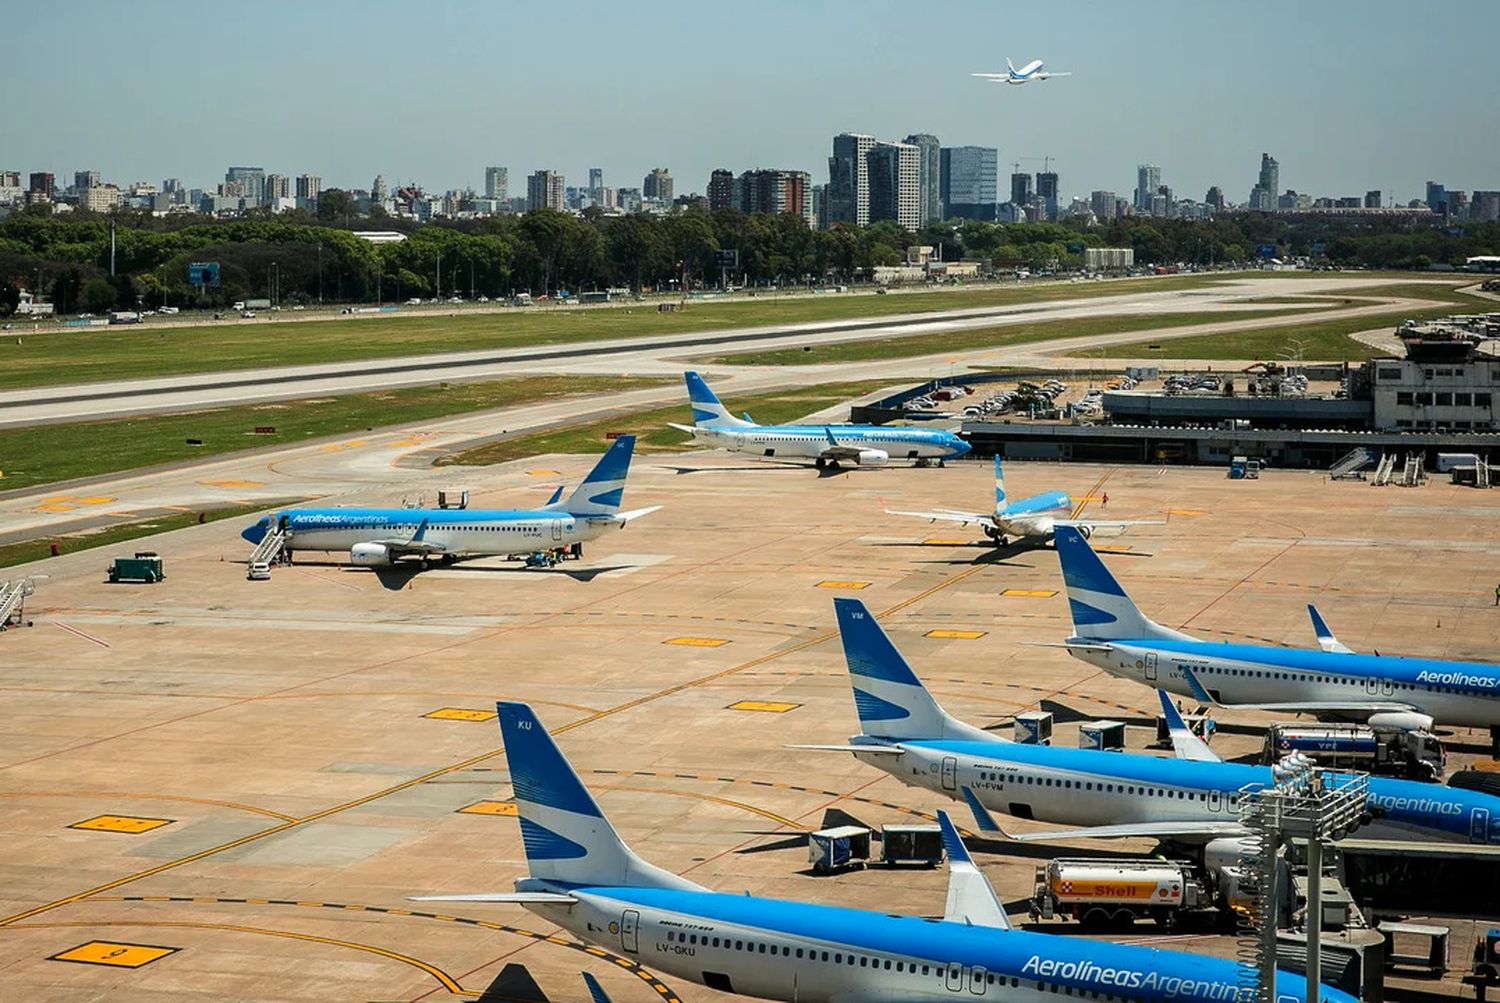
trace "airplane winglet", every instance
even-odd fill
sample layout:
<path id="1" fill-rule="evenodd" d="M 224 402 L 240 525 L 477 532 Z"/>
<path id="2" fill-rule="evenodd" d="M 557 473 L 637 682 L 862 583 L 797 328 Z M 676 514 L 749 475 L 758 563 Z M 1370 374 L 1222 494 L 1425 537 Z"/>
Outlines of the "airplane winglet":
<path id="1" fill-rule="evenodd" d="M 945 851 L 948 857 L 949 881 L 944 920 L 1007 930 L 1012 928 L 1008 917 L 992 886 L 974 862 L 945 811 L 939 809 L 937 816 Z"/>
<path id="2" fill-rule="evenodd" d="M 1350 649 L 1339 641 L 1332 632 L 1319 612 L 1313 604 L 1309 603 L 1307 607 L 1320 648 L 1325 652 L 1336 653 L 1353 653 Z"/>
<path id="3" fill-rule="evenodd" d="M 587 972 L 581 972 L 582 977 L 588 989 L 592 1003 L 612 1003 L 611 999 L 594 976 Z"/>
<path id="4" fill-rule="evenodd" d="M 831 430 L 832 429 L 825 425 L 825 434 L 830 445 L 837 446 L 839 445 Z"/>
<path id="5" fill-rule="evenodd" d="M 419 524 L 412 538 L 412 542 L 421 542 L 423 541 L 430 522 L 429 518 L 423 518 Z"/>
<path id="6" fill-rule="evenodd" d="M 1003 831 L 994 818 L 979 800 L 970 787 L 965 785 L 960 788 L 962 796 L 974 817 L 976 826 L 981 832 L 1005 835 Z"/>
<path id="7" fill-rule="evenodd" d="M 1176 757 L 1181 760 L 1207 762 L 1222 762 L 1222 758 L 1212 751 L 1206 743 L 1191 731 L 1166 692 L 1158 688 L 1157 692 L 1167 724 Z"/>
<path id="8" fill-rule="evenodd" d="M 748 423 L 755 424 L 749 412 L 745 410 L 742 414 L 742 419 Z"/>
<path id="9" fill-rule="evenodd" d="M 1210 705 L 1219 706 L 1219 702 L 1213 698 L 1203 686 L 1193 671 L 1184 665 L 1181 669 L 1184 679 L 1193 695 L 1200 703 L 1206 706 Z"/>

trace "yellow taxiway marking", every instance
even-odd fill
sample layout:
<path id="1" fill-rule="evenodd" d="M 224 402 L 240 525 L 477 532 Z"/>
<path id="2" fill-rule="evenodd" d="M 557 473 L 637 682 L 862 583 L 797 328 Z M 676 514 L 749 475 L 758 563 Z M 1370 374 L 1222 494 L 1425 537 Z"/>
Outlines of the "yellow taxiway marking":
<path id="1" fill-rule="evenodd" d="M 828 589 L 851 590 L 857 590 L 867 588 L 871 582 L 853 581 L 825 580 L 817 583 L 816 587 Z"/>
<path id="2" fill-rule="evenodd" d="M 52 956 L 48 960 L 120 967 L 134 969 L 142 967 L 178 951 L 179 948 L 94 940 Z"/>
<path id="3" fill-rule="evenodd" d="M 965 539 L 933 538 L 923 541 L 923 545 L 932 546 L 968 546 L 972 541 Z"/>
<path id="4" fill-rule="evenodd" d="M 727 709 L 746 711 L 774 713 L 784 713 L 802 705 L 795 703 L 774 701 L 742 700 L 728 705 Z"/>
<path id="5" fill-rule="evenodd" d="M 423 715 L 424 718 L 444 720 L 454 720 L 476 722 L 492 720 L 496 717 L 496 712 L 479 709 L 446 707 L 438 709 Z"/>
<path id="6" fill-rule="evenodd" d="M 954 639 L 980 639 L 988 633 L 982 630 L 932 629 L 928 631 L 924 636 L 931 638 Z"/>
<path id="7" fill-rule="evenodd" d="M 1131 551 L 1133 545 L 1125 544 L 1091 544 L 1092 548 L 1096 553 L 1100 552 L 1109 553 L 1125 553 Z"/>
<path id="8" fill-rule="evenodd" d="M 517 804 L 511 802 L 484 800 L 459 809 L 459 813 L 505 816 L 517 816 L 518 812 Z"/>
<path id="9" fill-rule="evenodd" d="M 716 648 L 730 643 L 727 639 L 704 637 L 681 636 L 668 639 L 661 643 L 673 645 Z"/>
<path id="10" fill-rule="evenodd" d="M 71 824 L 67 828 L 85 830 L 135 834 L 145 833 L 172 823 L 172 819 L 127 816 L 104 814 Z"/>
<path id="11" fill-rule="evenodd" d="M 68 503 L 48 503 L 35 506 L 36 511 L 61 512 L 71 511 L 75 506 Z"/>
<path id="12" fill-rule="evenodd" d="M 368 444 L 368 440 L 362 439 L 357 439 L 346 442 L 327 444 L 321 447 L 322 451 L 327 452 L 331 452 L 361 447 Z"/>
<path id="13" fill-rule="evenodd" d="M 31 798 L 40 797 L 63 798 L 86 798 L 105 799 L 120 798 L 183 802 L 221 807 L 262 815 L 285 821 L 293 820 L 293 816 L 262 807 L 232 801 L 184 796 L 131 792 L 82 790 L 78 791 L 0 791 L 0 798 Z"/>
<path id="14" fill-rule="evenodd" d="M 201 485 L 226 489 L 250 489 L 264 486 L 264 482 L 254 480 L 229 478 L 231 479 L 208 480 L 198 481 Z"/>
<path id="15" fill-rule="evenodd" d="M 545 476 L 560 476 L 560 472 L 556 470 L 548 468 L 535 468 L 524 471 L 527 475 L 540 477 Z"/>
<path id="16" fill-rule="evenodd" d="M 1167 516 L 1199 516 L 1207 514 L 1205 510 L 1185 508 L 1173 508 L 1166 511 Z"/>
<path id="17" fill-rule="evenodd" d="M 1034 589 L 1007 589 L 999 593 L 1003 596 L 1014 597 L 1048 598 L 1058 595 L 1056 590 Z"/>
<path id="18" fill-rule="evenodd" d="M 77 503 L 81 505 L 92 505 L 107 504 L 117 500 L 112 496 L 88 496 L 77 499 Z"/>

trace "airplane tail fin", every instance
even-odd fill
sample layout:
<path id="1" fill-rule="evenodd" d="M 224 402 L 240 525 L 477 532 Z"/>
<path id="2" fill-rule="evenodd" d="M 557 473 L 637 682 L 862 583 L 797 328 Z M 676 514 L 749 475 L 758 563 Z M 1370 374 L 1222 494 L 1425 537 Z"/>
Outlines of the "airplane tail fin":
<path id="1" fill-rule="evenodd" d="M 998 451 L 994 458 L 994 486 L 995 490 L 994 513 L 998 516 L 1002 514 L 1007 506 L 1007 500 L 1003 477 L 1002 462 Z"/>
<path id="2" fill-rule="evenodd" d="M 1006 63 L 1007 69 L 1010 74 L 1013 75 L 1015 74 L 1015 69 L 1010 58 L 1007 56 Z"/>
<path id="3" fill-rule="evenodd" d="M 951 739 L 993 742 L 1002 739 L 953 718 L 935 701 L 864 604 L 857 599 L 839 598 L 834 600 L 839 628 L 862 732 L 866 736 L 890 739 L 930 740 Z"/>
<path id="4" fill-rule="evenodd" d="M 1086 541 L 1078 528 L 1070 525 L 1057 525 L 1054 531 L 1054 543 L 1059 557 L 1076 637 L 1103 640 L 1143 638 L 1191 639 L 1186 635 L 1161 626 L 1144 616 Z"/>
<path id="5" fill-rule="evenodd" d="M 569 886 L 636 886 L 695 890 L 700 887 L 642 860 L 625 845 L 529 705 L 517 702 L 498 702 L 497 711 L 517 807 L 525 853 L 532 878 Z"/>
<path id="6" fill-rule="evenodd" d="M 613 516 L 618 513 L 623 499 L 623 493 L 635 442 L 634 435 L 621 435 L 602 456 L 591 471 L 561 506 L 562 510 L 576 516 Z"/>
<path id="7" fill-rule="evenodd" d="M 755 427 L 751 422 L 735 417 L 731 414 L 696 371 L 684 371 L 684 377 L 690 401 L 694 427 L 733 428 Z"/>

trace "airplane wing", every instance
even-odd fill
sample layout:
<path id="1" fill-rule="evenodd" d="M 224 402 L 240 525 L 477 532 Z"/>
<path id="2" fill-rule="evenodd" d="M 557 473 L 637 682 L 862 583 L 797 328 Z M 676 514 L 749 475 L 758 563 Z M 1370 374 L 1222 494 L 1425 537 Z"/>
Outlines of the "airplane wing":
<path id="1" fill-rule="evenodd" d="M 407 900 L 414 901 L 532 904 L 574 904 L 578 901 L 576 897 L 566 894 L 542 892 L 512 892 L 508 893 L 483 893 L 433 896 L 409 896 Z"/>
<path id="2" fill-rule="evenodd" d="M 838 442 L 829 428 L 825 427 L 825 433 L 828 442 L 821 454 L 821 458 L 829 460 L 851 460 L 857 462 L 862 451 L 860 447 L 852 445 L 842 444 Z"/>
<path id="3" fill-rule="evenodd" d="M 607 516 L 604 521 L 617 523 L 622 526 L 627 525 L 634 520 L 658 511 L 662 506 L 657 505 L 639 509 L 616 513 L 612 516 Z"/>
<path id="4" fill-rule="evenodd" d="M 846 752 L 853 753 L 858 752 L 900 756 L 906 751 L 898 746 L 866 744 L 791 744 L 783 747 L 790 749 L 832 752 Z"/>
<path id="5" fill-rule="evenodd" d="M 1120 528 L 1144 525 L 1166 525 L 1166 520 L 1110 520 L 1088 519 L 1054 519 L 1052 525 L 1057 526 L 1069 526 L 1077 528 Z"/>
<path id="6" fill-rule="evenodd" d="M 974 513 L 943 509 L 924 511 L 891 510 L 885 509 L 886 514 L 908 516 L 928 519 L 930 521 L 946 521 L 967 525 L 971 523 L 993 523 L 993 515 L 985 513 Z"/>
<path id="7" fill-rule="evenodd" d="M 1008 79 L 1009 74 L 1005 73 L 977 72 L 973 72 L 970 76 L 993 80 L 1003 80 Z"/>
<path id="8" fill-rule="evenodd" d="M 1189 728 L 1165 691 L 1158 689 L 1157 693 L 1166 718 L 1173 747 L 1177 758 L 1190 761 L 1211 762 L 1222 762 L 1222 758 L 1210 749 L 1208 745 Z"/>
<path id="9" fill-rule="evenodd" d="M 1334 636 L 1321 615 L 1314 605 L 1308 604 L 1307 608 L 1320 646 L 1324 652 L 1352 654 L 1352 650 L 1343 644 Z"/>
<path id="10" fill-rule="evenodd" d="M 1417 705 L 1409 702 L 1388 700 L 1280 702 L 1268 703 L 1225 703 L 1215 699 L 1206 689 L 1191 670 L 1183 668 L 1183 676 L 1194 696 L 1201 703 L 1227 709 L 1316 713 L 1320 712 L 1339 713 L 1356 713 L 1407 712 L 1426 713 Z"/>
<path id="11" fill-rule="evenodd" d="M 411 537 L 407 539 L 389 539 L 370 541 L 387 548 L 393 556 L 442 553 L 447 550 L 446 545 L 425 541 L 425 535 L 430 521 L 424 518 Z"/>
<path id="12" fill-rule="evenodd" d="M 939 810 L 937 816 L 945 852 L 948 857 L 949 879 L 944 920 L 1006 930 L 1013 929 L 1008 916 L 993 888 L 974 862 L 945 811 Z"/>
<path id="13" fill-rule="evenodd" d="M 1144 837 L 1150 838 L 1173 837 L 1216 838 L 1243 835 L 1248 831 L 1236 821 L 1161 821 L 1156 822 L 1131 823 L 1038 832 L 1015 833 L 1000 829 L 1003 838 L 1019 842 L 1046 841 L 1080 838 L 1110 839 Z"/>
<path id="14" fill-rule="evenodd" d="M 682 431 L 686 433 L 693 434 L 696 430 L 695 426 L 668 422 L 669 427 Z"/>
<path id="15" fill-rule="evenodd" d="M 1033 74 L 1032 79 L 1046 79 L 1056 77 L 1063 77 L 1073 75 L 1072 71 L 1041 71 Z"/>

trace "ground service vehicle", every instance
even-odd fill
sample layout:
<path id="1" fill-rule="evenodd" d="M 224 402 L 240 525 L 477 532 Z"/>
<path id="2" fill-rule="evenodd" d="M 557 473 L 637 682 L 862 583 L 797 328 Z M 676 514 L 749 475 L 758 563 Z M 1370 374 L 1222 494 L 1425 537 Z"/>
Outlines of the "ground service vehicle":
<path id="1" fill-rule="evenodd" d="M 1442 776 L 1446 765 L 1445 752 L 1437 736 L 1426 730 L 1406 730 L 1357 724 L 1325 724 L 1274 724 L 1268 729 L 1260 761 L 1265 764 L 1275 763 L 1293 751 L 1301 752 L 1325 768 L 1352 770 L 1385 776 L 1399 777 L 1434 782 Z"/>
<path id="2" fill-rule="evenodd" d="M 162 558 L 156 552 L 136 552 L 132 558 L 117 557 L 111 563 L 108 569 L 108 578 L 109 582 L 134 581 L 148 583 L 157 583 L 165 579 Z"/>
<path id="3" fill-rule="evenodd" d="M 1214 895 L 1188 862 L 1149 858 L 1120 860 L 1058 858 L 1038 866 L 1031 910 L 1033 918 L 1073 917 L 1089 929 L 1131 926 L 1137 919 L 1150 917 L 1163 926 L 1174 927 L 1183 912 L 1215 911 Z"/>

